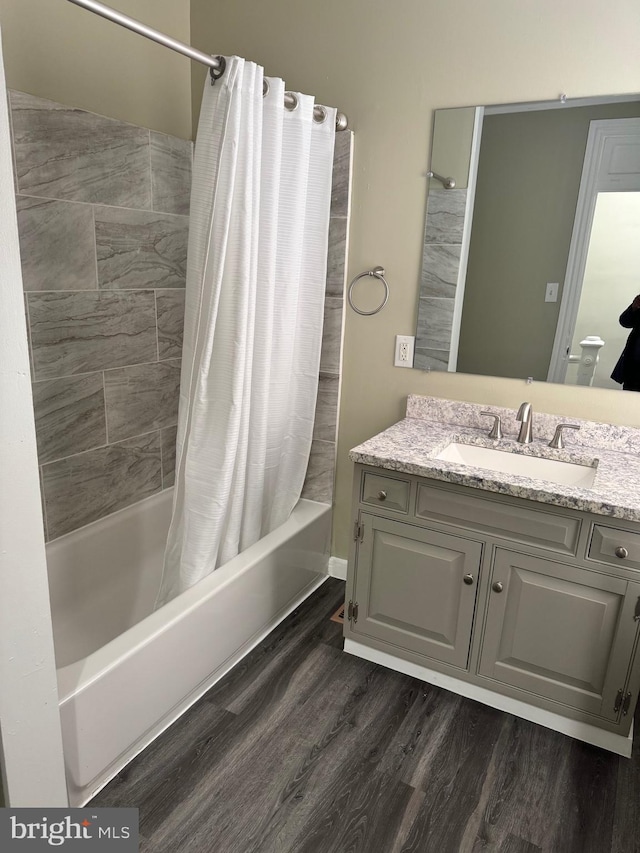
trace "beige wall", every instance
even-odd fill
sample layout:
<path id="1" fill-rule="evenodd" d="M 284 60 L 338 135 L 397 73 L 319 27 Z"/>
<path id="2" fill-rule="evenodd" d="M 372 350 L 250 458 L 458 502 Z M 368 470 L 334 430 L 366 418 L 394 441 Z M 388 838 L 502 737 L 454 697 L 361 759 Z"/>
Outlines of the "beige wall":
<path id="1" fill-rule="evenodd" d="M 347 457 L 349 448 L 401 418 L 408 392 L 514 407 L 526 398 L 539 410 L 640 426 L 640 399 L 615 391 L 595 390 L 444 373 L 428 373 L 392 367 L 395 334 L 414 334 L 424 222 L 426 173 L 434 108 L 556 98 L 562 90 L 570 97 L 640 91 L 640 67 L 635 59 L 640 38 L 640 11 L 636 0 L 586 0 L 579 4 L 550 0 L 514 4 L 512 0 L 425 2 L 421 0 L 330 0 L 300 4 L 289 0 L 237 0 L 233 3 L 192 0 L 192 40 L 198 48 L 215 53 L 238 53 L 264 64 L 268 73 L 283 76 L 290 87 L 308 91 L 347 113 L 355 136 L 353 209 L 348 277 L 378 264 L 385 265 L 391 289 L 390 301 L 382 313 L 370 318 L 347 312 L 338 470 L 334 553 L 345 556 L 348 544 L 352 466 Z M 203 76 L 195 68 L 193 95 L 198 104 Z M 612 26 L 602 20 L 605 9 Z"/>
<path id="2" fill-rule="evenodd" d="M 190 61 L 161 46 L 154 44 L 64 0 L 0 0 L 0 11 L 7 85 L 11 88 L 185 138 L 191 138 Z M 181 41 L 190 42 L 189 0 L 106 0 L 107 4 Z"/>

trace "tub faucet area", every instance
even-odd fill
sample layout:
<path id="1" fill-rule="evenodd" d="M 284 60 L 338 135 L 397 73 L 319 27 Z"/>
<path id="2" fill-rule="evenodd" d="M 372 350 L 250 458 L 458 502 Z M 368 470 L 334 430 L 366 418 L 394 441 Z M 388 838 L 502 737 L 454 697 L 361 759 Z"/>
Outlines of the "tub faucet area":
<path id="1" fill-rule="evenodd" d="M 517 421 L 521 422 L 520 430 L 517 441 L 520 443 L 527 444 L 532 442 L 532 432 L 533 412 L 531 404 L 528 402 L 523 402 L 520 406 L 516 417 Z"/>

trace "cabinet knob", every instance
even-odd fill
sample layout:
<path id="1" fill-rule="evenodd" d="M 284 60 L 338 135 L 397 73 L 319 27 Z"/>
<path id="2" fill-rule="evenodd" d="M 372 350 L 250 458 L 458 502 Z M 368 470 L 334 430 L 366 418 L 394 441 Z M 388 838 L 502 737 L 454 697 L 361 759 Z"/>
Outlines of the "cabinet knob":
<path id="1" fill-rule="evenodd" d="M 472 574 L 465 574 L 463 578 L 464 583 L 467 585 L 471 585 L 474 583 L 474 579 Z"/>
<path id="2" fill-rule="evenodd" d="M 624 559 L 628 557 L 628 551 L 625 547 L 621 546 L 617 546 L 619 547 L 616 547 L 614 552 L 616 557 L 621 558 L 619 559 Z"/>
<path id="3" fill-rule="evenodd" d="M 378 492 L 378 498 L 381 502 L 382 501 L 386 500 L 387 496 L 387 492 L 383 490 L 382 490 Z"/>
<path id="4" fill-rule="evenodd" d="M 503 590 L 503 585 L 501 582 L 497 581 L 493 583 L 492 587 L 493 591 L 497 593 L 501 593 Z"/>

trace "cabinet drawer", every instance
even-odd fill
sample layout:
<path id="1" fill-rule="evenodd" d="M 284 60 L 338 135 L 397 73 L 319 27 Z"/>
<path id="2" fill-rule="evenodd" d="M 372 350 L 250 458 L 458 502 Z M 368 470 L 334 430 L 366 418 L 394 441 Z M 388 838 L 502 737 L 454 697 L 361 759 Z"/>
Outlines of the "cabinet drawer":
<path id="1" fill-rule="evenodd" d="M 418 490 L 416 513 L 418 517 L 435 520 L 517 540 L 565 554 L 576 555 L 581 524 L 581 519 L 491 500 L 484 496 L 476 498 L 472 496 L 442 489 L 419 485 Z"/>
<path id="2" fill-rule="evenodd" d="M 625 530 L 620 530 L 596 524 L 593 529 L 588 551 L 587 559 L 602 563 L 610 564 L 625 568 L 640 569 L 640 534 Z"/>
<path id="3" fill-rule="evenodd" d="M 361 502 L 367 504 L 383 507 L 385 509 L 407 513 L 409 504 L 410 481 L 365 472 L 363 476 Z"/>

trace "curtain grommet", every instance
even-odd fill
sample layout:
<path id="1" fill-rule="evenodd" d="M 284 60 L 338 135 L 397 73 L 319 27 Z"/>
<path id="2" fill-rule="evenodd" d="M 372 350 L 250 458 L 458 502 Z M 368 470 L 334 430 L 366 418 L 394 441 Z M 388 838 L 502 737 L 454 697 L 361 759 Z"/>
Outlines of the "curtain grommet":
<path id="1" fill-rule="evenodd" d="M 269 94 L 270 88 L 270 84 L 267 78 L 263 78 L 263 97 L 265 97 Z"/>
<path id="2" fill-rule="evenodd" d="M 328 116 L 328 113 L 325 107 L 321 105 L 315 105 L 313 113 L 313 118 L 316 123 L 320 124 L 325 122 Z"/>
<path id="3" fill-rule="evenodd" d="M 291 92 L 285 92 L 285 107 L 288 111 L 292 112 L 296 110 L 299 105 L 299 99 L 297 95 Z"/>
<path id="4" fill-rule="evenodd" d="M 219 64 L 217 68 L 211 67 L 209 68 L 211 85 L 215 85 L 216 81 L 221 78 L 224 74 L 226 69 L 226 59 L 222 56 L 216 56 L 215 59 L 217 59 Z"/>

